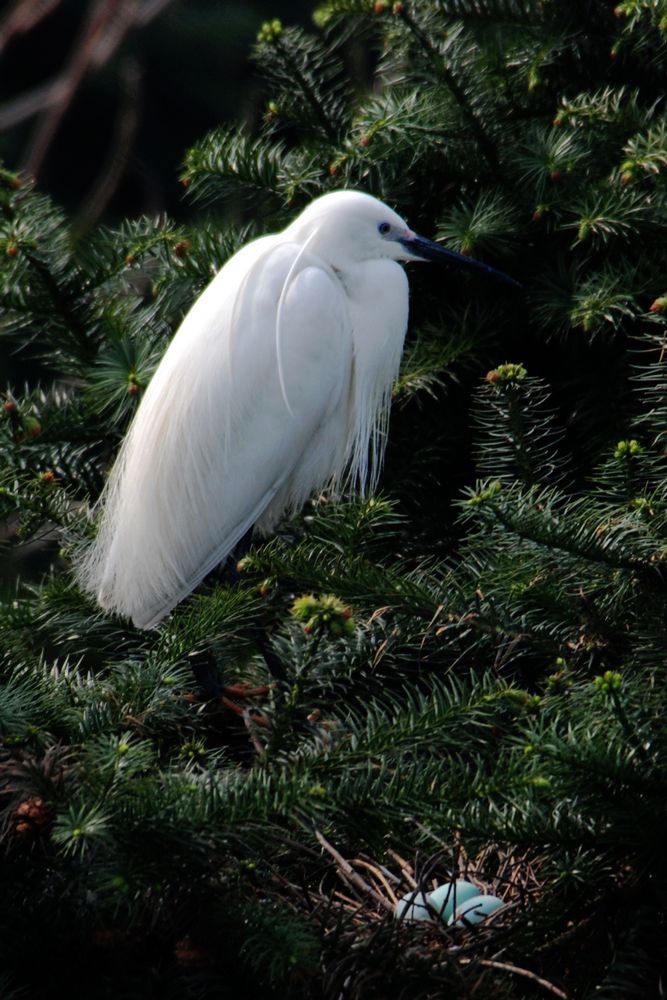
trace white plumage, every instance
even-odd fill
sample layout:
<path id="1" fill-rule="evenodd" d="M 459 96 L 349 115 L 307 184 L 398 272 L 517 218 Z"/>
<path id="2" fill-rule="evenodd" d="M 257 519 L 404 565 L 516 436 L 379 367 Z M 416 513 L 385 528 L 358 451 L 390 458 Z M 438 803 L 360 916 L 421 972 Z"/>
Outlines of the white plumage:
<path id="1" fill-rule="evenodd" d="M 76 569 L 79 582 L 105 608 L 129 617 L 140 627 L 154 626 L 218 564 L 222 562 L 254 523 L 261 534 L 269 532 L 283 513 L 301 506 L 314 491 L 349 485 L 361 491 L 375 484 L 383 454 L 391 389 L 398 370 L 408 316 L 408 282 L 398 260 L 420 259 L 420 247 L 433 246 L 415 236 L 400 217 L 370 195 L 344 190 L 317 198 L 284 232 L 254 240 L 231 258 L 193 305 L 168 348 L 142 400 L 98 504 L 99 518 L 96 540 L 80 556 Z"/>

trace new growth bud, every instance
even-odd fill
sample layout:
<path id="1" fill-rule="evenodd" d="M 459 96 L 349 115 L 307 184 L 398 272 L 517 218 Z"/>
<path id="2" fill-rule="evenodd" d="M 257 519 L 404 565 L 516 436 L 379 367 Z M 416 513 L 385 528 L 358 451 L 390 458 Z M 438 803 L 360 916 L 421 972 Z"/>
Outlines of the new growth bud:
<path id="1" fill-rule="evenodd" d="M 524 380 L 527 374 L 527 370 L 522 364 L 516 363 L 506 363 L 488 372 L 485 378 L 487 382 L 493 385 L 504 384 L 516 384 Z"/>
<path id="2" fill-rule="evenodd" d="M 317 597 L 312 594 L 306 594 L 296 599 L 293 603 L 291 610 L 292 617 L 303 623 L 303 631 L 307 634 L 328 632 L 332 637 L 339 637 L 345 634 L 353 634 L 355 626 L 352 611 L 334 595 L 324 595 Z"/>

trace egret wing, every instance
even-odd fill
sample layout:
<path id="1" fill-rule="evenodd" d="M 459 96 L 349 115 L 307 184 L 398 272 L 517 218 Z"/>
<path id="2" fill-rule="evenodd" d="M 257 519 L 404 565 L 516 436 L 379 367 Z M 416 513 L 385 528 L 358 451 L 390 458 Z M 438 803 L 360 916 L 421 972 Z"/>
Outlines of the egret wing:
<path id="1" fill-rule="evenodd" d="M 129 616 L 142 628 L 155 624 L 224 559 L 250 527 L 280 495 L 285 504 L 303 498 L 345 458 L 344 421 L 335 417 L 349 391 L 352 341 L 345 293 L 331 270 L 295 246 L 269 237 L 245 248 L 220 272 L 186 317 L 152 380 L 122 449 L 105 492 L 97 540 L 80 568 L 80 579 L 103 606 Z M 324 442 L 325 453 L 314 467 L 307 450 Z M 342 440 L 324 431 L 340 425 Z"/>

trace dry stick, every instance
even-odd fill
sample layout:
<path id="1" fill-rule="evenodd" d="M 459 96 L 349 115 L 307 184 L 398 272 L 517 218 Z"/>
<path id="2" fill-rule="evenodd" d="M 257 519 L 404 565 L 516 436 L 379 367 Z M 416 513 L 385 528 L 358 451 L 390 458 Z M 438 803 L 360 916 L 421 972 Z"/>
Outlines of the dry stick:
<path id="1" fill-rule="evenodd" d="M 73 50 L 66 69 L 53 83 L 53 93 L 47 97 L 42 109 L 42 113 L 24 160 L 23 169 L 34 176 L 38 173 L 57 130 L 83 79 L 91 67 L 101 66 L 109 60 L 128 32 L 135 27 L 143 27 L 174 0 L 148 0 L 142 6 L 135 0 L 95 0 L 85 26 Z"/>
<path id="2" fill-rule="evenodd" d="M 60 100 L 64 84 L 61 75 L 43 84 L 38 85 L 10 100 L 0 104 L 0 131 L 5 131 L 25 120 L 35 116 Z"/>
<path id="3" fill-rule="evenodd" d="M 82 79 L 94 59 L 95 52 L 119 5 L 119 0 L 96 0 L 79 39 L 75 46 L 67 68 L 60 79 L 56 81 L 58 88 L 58 98 L 42 114 L 38 122 L 23 164 L 23 169 L 34 176 L 38 174 L 50 145 L 64 115 L 71 102 Z"/>
<path id="4" fill-rule="evenodd" d="M 343 900 L 346 905 L 343 908 L 350 912 L 355 916 L 364 909 L 364 904 L 358 900 L 348 896 L 339 890 L 334 890 L 334 896 L 338 899 Z"/>
<path id="5" fill-rule="evenodd" d="M 392 888 L 383 872 L 369 862 L 356 858 L 358 859 L 354 859 L 354 864 L 362 866 L 374 874 L 386 890 L 388 895 L 395 905 L 398 901 L 398 900 Z"/>
<path id="6" fill-rule="evenodd" d="M 8 13 L 0 27 L 0 53 L 14 35 L 26 33 L 42 20 L 60 4 L 61 0 L 16 0 L 15 4 Z"/>
<path id="7" fill-rule="evenodd" d="M 563 991 L 547 980 L 528 970 L 516 966 L 512 964 L 489 959 L 478 959 L 460 958 L 459 962 L 467 964 L 474 962 L 478 964 L 514 974 L 528 979 L 536 983 L 561 1000 L 569 1000 L 569 994 Z"/>
<path id="8" fill-rule="evenodd" d="M 79 209 L 72 227 L 74 235 L 78 236 L 90 229 L 103 213 L 116 190 L 126 169 L 135 135 L 139 124 L 140 112 L 139 94 L 140 90 L 140 68 L 134 60 L 130 60 L 123 68 L 122 77 L 122 103 L 118 114 L 110 147 L 109 157 L 93 187 Z"/>
<path id="9" fill-rule="evenodd" d="M 380 863 L 376 862 L 378 869 L 382 872 L 392 885 L 400 885 L 401 878 L 392 872 L 387 866 Z"/>
<path id="10" fill-rule="evenodd" d="M 418 884 L 413 876 L 408 862 L 404 859 L 396 852 L 392 850 L 388 850 L 387 853 L 397 862 L 406 881 L 407 881 L 411 888 L 416 889 L 418 888 Z"/>
<path id="11" fill-rule="evenodd" d="M 65 111 L 73 96 L 71 74 L 72 59 L 70 66 L 51 79 L 25 91 L 0 105 L 0 132 L 8 129 L 39 114 L 43 114 L 65 102 Z M 175 0 L 146 0 L 139 9 L 128 3 L 122 9 L 122 16 L 113 20 L 108 31 L 98 38 L 92 50 L 86 70 L 93 66 L 101 66 L 109 59 L 128 31 L 134 28 L 141 29 Z M 21 24 L 19 28 L 14 27 L 11 13 L 0 28 L 0 52 L 11 36 L 19 31 L 26 31 L 62 0 L 41 0 L 50 7 L 31 23 Z M 20 0 L 17 6 L 34 6 L 34 0 Z M 75 82 L 75 91 L 81 81 L 83 74 Z"/>
<path id="12" fill-rule="evenodd" d="M 175 0 L 144 0 L 137 11 L 135 18 L 135 22 L 139 27 L 143 27 L 161 13 L 165 8 L 171 4 Z"/>
<path id="13" fill-rule="evenodd" d="M 243 715 L 242 717 L 255 751 L 260 758 L 265 756 L 265 748 L 259 739 L 255 726 L 256 725 L 252 717 L 248 708 L 243 711 Z"/>
<path id="14" fill-rule="evenodd" d="M 362 878 L 342 856 L 324 837 L 317 829 L 315 833 L 317 839 L 320 844 L 334 859 L 339 867 L 340 872 L 352 886 L 370 895 L 373 899 L 387 910 L 393 913 L 394 907 Z"/>

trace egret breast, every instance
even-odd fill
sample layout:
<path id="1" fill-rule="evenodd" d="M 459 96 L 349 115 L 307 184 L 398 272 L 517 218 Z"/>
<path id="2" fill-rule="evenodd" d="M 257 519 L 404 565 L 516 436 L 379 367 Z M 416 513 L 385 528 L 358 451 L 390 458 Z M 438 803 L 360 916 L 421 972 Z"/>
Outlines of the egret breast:
<path id="1" fill-rule="evenodd" d="M 392 388 L 398 374 L 408 319 L 409 295 L 407 277 L 400 264 L 388 259 L 364 261 L 341 278 L 348 294 L 354 349 L 353 376 L 348 428 L 350 464 L 350 478 L 353 486 L 363 491 L 375 488 L 379 474 L 385 447 Z"/>

